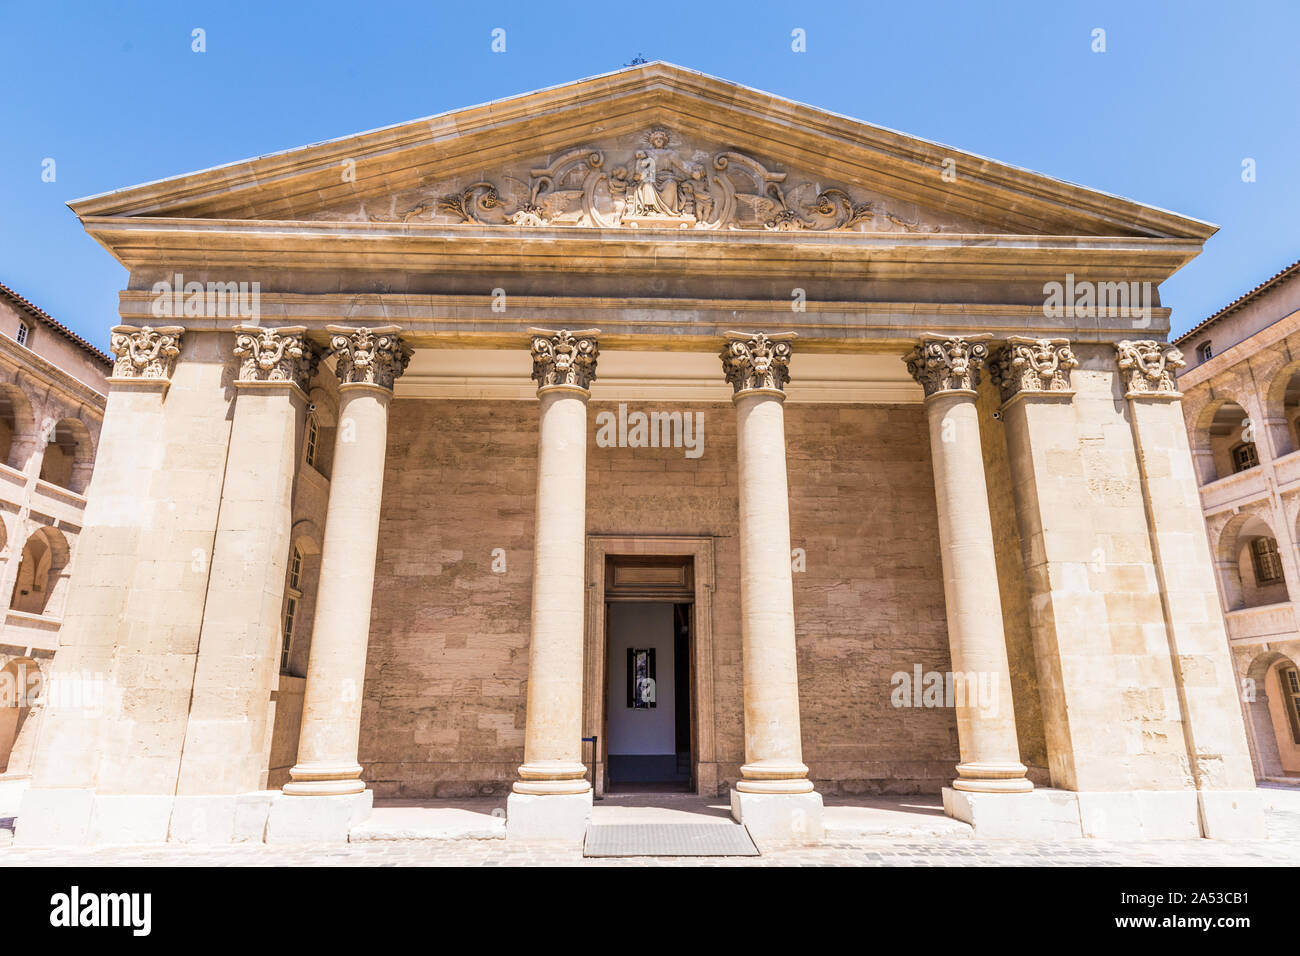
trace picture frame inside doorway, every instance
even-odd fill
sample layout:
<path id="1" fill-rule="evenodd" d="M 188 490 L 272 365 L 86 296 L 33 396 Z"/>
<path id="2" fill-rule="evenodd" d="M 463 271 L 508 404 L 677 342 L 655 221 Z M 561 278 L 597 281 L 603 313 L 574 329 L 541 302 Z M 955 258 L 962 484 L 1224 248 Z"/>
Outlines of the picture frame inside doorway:
<path id="1" fill-rule="evenodd" d="M 627 707 L 634 709 L 647 709 L 657 707 L 657 692 L 654 648 L 634 648 L 628 647 L 627 654 L 626 684 L 627 690 Z"/>

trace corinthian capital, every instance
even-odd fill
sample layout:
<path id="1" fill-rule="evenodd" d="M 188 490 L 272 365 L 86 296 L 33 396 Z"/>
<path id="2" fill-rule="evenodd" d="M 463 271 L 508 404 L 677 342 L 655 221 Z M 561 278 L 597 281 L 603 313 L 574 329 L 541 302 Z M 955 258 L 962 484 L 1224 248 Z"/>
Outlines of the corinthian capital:
<path id="1" fill-rule="evenodd" d="M 1066 338 L 1036 339 L 1029 337 L 1011 336 L 1004 347 L 997 351 L 989 363 L 989 370 L 994 384 L 999 387 L 1004 402 L 1021 393 L 1046 392 L 1071 393 L 1070 371 L 1079 364 Z"/>
<path id="2" fill-rule="evenodd" d="M 1175 380 L 1176 370 L 1186 365 L 1181 352 L 1171 344 L 1152 340 L 1124 340 L 1115 344 L 1117 361 L 1120 370 L 1128 374 L 1127 395 L 1179 395 Z"/>
<path id="3" fill-rule="evenodd" d="M 398 326 L 388 326 L 372 328 L 358 328 L 339 326 L 326 326 L 330 336 L 330 352 L 336 356 L 336 371 L 341 385 L 364 384 L 392 389 L 397 378 L 402 375 L 410 361 L 411 353 L 397 334 Z"/>
<path id="4" fill-rule="evenodd" d="M 116 379 L 150 380 L 164 383 L 169 382 L 174 369 L 176 358 L 179 354 L 181 337 L 184 331 L 183 327 L 137 327 L 121 325 L 111 328 L 110 349 L 116 357 L 111 376 Z"/>
<path id="5" fill-rule="evenodd" d="M 732 384 L 735 394 L 756 389 L 783 391 L 790 378 L 788 365 L 793 352 L 791 341 L 797 334 L 792 332 L 769 335 L 762 332 L 746 333 L 728 331 L 726 335 L 728 341 L 720 352 L 726 382 Z"/>
<path id="6" fill-rule="evenodd" d="M 238 384 L 291 383 L 305 391 L 319 359 L 319 354 L 315 346 L 304 337 L 305 327 L 292 327 L 276 329 L 254 326 L 237 326 L 233 354 L 242 360 L 238 375 Z"/>
<path id="7" fill-rule="evenodd" d="M 556 386 L 564 386 L 588 389 L 596 377 L 596 366 L 599 352 L 597 338 L 599 329 L 589 329 L 576 331 L 529 328 L 528 333 L 532 336 L 531 351 L 533 362 L 532 378 L 538 383 L 539 389 Z"/>
<path id="8" fill-rule="evenodd" d="M 978 386 L 982 367 L 988 356 L 988 349 L 982 340 L 991 338 L 987 333 L 963 338 L 935 333 L 925 333 L 905 359 L 909 373 L 923 388 L 926 398 L 944 391 L 973 390 Z"/>

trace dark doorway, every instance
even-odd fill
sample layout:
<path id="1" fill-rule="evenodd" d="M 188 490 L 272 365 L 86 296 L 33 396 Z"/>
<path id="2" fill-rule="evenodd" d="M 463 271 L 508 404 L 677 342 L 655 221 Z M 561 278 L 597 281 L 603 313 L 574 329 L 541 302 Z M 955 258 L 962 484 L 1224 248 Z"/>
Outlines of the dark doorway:
<path id="1" fill-rule="evenodd" d="M 688 791 L 691 783 L 691 731 L 689 605 L 660 602 L 619 602 L 610 605 L 607 696 L 608 714 L 608 770 L 611 791 Z"/>

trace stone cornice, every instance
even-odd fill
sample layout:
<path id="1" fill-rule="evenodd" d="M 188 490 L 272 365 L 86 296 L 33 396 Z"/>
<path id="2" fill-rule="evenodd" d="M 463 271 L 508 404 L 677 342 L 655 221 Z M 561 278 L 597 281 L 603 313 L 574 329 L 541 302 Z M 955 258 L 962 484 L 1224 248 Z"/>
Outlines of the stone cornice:
<path id="1" fill-rule="evenodd" d="M 562 256 L 570 268 L 616 269 L 627 274 L 697 274 L 706 278 L 729 273 L 749 276 L 759 260 L 766 274 L 806 280 L 813 265 L 819 278 L 861 278 L 869 267 L 872 279 L 913 276 L 918 261 L 926 263 L 927 278 L 981 278 L 1005 284 L 1010 274 L 1020 281 L 1060 281 L 1068 273 L 1094 281 L 1149 281 L 1157 285 L 1201 252 L 1199 240 L 1103 236 L 988 235 L 827 232 L 778 232 L 558 227 L 529 228 L 421 223 L 309 222 L 269 220 L 212 220 L 96 217 L 82 220 L 87 231 L 131 271 L 163 263 L 165 271 L 238 270 L 243 278 L 252 269 L 434 269 L 438 271 L 499 274 L 503 269 L 536 267 Z M 644 254 L 648 240 L 661 252 L 653 257 Z M 678 252 L 667 256 L 665 246 Z"/>
<path id="2" fill-rule="evenodd" d="M 883 302 L 807 301 L 803 312 L 793 312 L 788 301 L 694 298 L 613 298 L 577 296 L 509 296 L 507 312 L 494 311 L 490 294 L 452 295 L 402 293 L 322 294 L 261 292 L 261 324 L 306 326 L 312 336 L 322 336 L 327 325 L 343 322 L 377 325 L 400 322 L 404 339 L 414 346 L 455 343 L 488 347 L 517 347 L 520 317 L 550 328 L 581 327 L 598 315 L 602 343 L 610 348 L 660 347 L 681 348 L 680 340 L 720 337 L 735 326 L 791 329 L 801 335 L 800 351 L 871 351 L 912 345 L 920 328 L 960 334 L 988 331 L 999 339 L 1015 335 L 1037 338 L 1068 336 L 1075 343 L 1107 343 L 1133 337 L 1132 321 L 1116 320 L 1113 329 L 1096 324 L 1073 329 L 1064 321 L 1045 318 L 1042 305 L 923 302 Z M 146 290 L 119 292 L 119 313 L 129 325 L 157 321 L 150 312 L 156 296 Z M 183 319 L 189 331 L 229 331 L 244 321 L 238 317 Z M 1153 309 L 1149 334 L 1160 335 L 1168 328 L 1168 309 Z"/>

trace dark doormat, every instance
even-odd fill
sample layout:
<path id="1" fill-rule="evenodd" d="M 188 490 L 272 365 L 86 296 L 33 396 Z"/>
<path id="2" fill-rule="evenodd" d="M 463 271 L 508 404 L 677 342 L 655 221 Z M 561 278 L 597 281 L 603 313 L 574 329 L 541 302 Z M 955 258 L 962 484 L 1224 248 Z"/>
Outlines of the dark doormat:
<path id="1" fill-rule="evenodd" d="M 714 824 L 649 824 L 591 825 L 587 828 L 584 849 L 584 857 L 683 857 L 760 856 L 759 851 L 743 825 L 732 823 Z"/>

